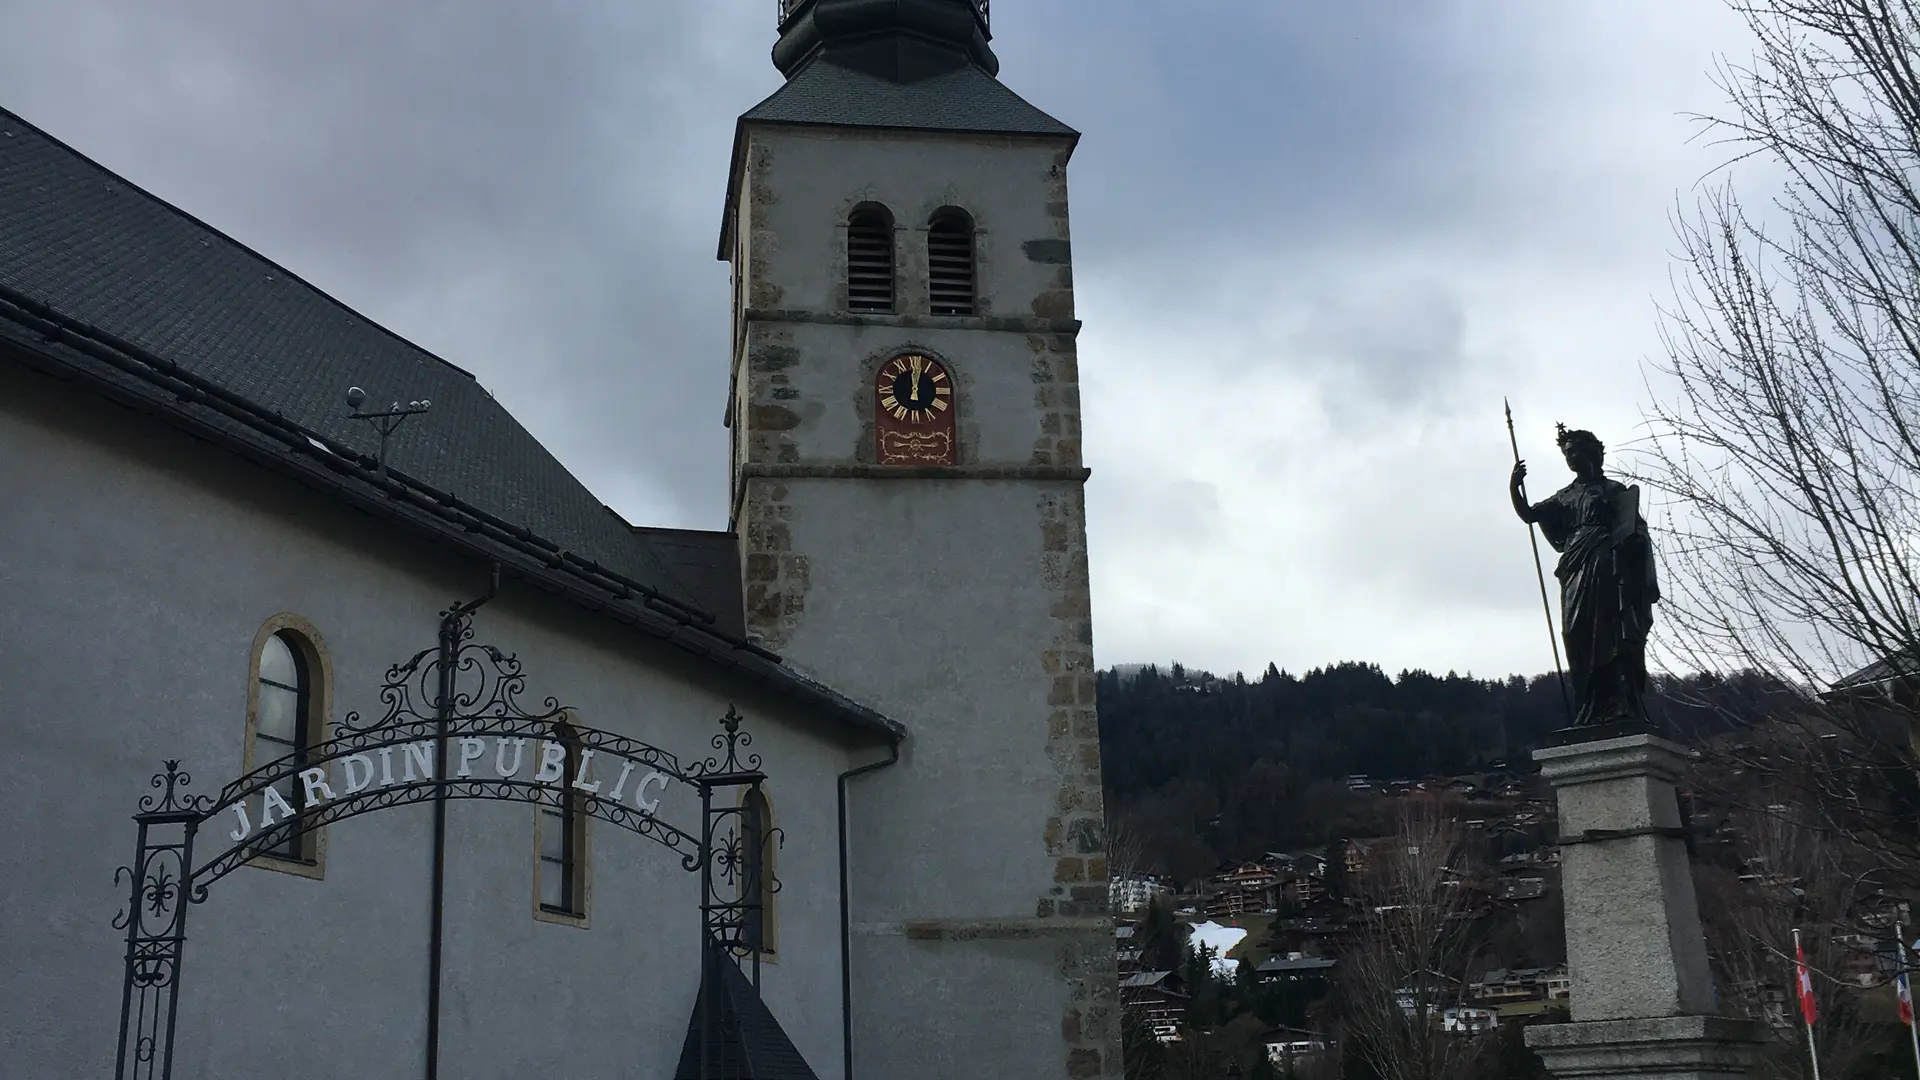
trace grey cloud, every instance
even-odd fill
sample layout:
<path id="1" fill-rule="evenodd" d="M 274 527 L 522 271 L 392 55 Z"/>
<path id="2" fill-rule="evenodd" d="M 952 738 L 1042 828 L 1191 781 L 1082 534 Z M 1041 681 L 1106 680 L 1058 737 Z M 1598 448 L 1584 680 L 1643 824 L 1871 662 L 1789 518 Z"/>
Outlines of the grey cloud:
<path id="1" fill-rule="evenodd" d="M 1378 282 L 1322 292 L 1308 302 L 1303 325 L 1287 345 L 1287 359 L 1322 382 L 1325 387 L 1329 411 L 1344 422 L 1358 419 L 1378 406 L 1393 409 L 1437 403 L 1452 396 L 1465 367 L 1465 313 L 1459 300 L 1436 282 L 1419 281 L 1402 283 Z"/>

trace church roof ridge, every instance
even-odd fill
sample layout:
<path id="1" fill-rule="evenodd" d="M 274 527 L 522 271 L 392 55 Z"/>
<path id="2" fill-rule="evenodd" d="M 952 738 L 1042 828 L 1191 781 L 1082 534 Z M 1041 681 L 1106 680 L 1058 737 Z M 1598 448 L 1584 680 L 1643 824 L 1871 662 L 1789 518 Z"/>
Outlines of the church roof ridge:
<path id="1" fill-rule="evenodd" d="M 466 371 L 407 341 L 205 223 L 129 182 L 10 111 L 0 107 L 0 343 L 61 366 L 107 396 L 160 415 L 375 513 L 419 527 L 573 600 L 894 739 L 905 733 L 899 724 L 787 668 L 777 656 L 721 629 L 646 530 L 634 529 L 606 508 Z M 369 386 L 376 402 L 390 396 L 433 399 L 433 408 L 397 430 L 390 443 L 385 477 L 374 468 L 375 435 L 347 417 L 342 395 L 349 384 Z"/>

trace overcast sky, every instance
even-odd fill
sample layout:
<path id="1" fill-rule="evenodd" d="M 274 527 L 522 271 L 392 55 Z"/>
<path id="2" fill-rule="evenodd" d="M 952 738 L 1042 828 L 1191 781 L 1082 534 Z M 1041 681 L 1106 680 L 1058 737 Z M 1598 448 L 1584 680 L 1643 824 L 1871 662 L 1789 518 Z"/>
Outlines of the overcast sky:
<path id="1" fill-rule="evenodd" d="M 1612 446 L 1636 436 L 1659 348 L 1655 304 L 1671 293 L 1672 212 L 1726 153 L 1695 141 L 1686 114 L 1720 107 L 1708 73 L 1718 55 L 1745 56 L 1745 38 L 1717 0 L 998 0 L 993 25 L 1005 83 L 1085 134 L 1071 168 L 1097 652 L 1101 664 L 1171 658 L 1220 671 L 1310 667 L 1347 659 L 1496 676 L 1550 664 L 1525 532 L 1504 504 L 1509 453 L 1499 402 L 1511 395 L 1538 497 L 1564 481 L 1551 425 L 1589 426 Z M 477 376 L 599 496 L 635 523 L 724 528 L 727 268 L 713 258 L 734 118 L 779 84 L 769 60 L 776 0 L 460 1 L 0 0 L 0 103 Z"/>

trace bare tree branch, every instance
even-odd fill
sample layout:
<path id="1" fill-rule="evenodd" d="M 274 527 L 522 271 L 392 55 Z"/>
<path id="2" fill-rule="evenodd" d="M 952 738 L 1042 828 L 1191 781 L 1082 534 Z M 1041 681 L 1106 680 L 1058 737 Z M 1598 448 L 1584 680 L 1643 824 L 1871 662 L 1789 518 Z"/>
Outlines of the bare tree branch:
<path id="1" fill-rule="evenodd" d="M 1471 955 L 1472 899 L 1467 883 L 1476 874 L 1460 823 L 1443 805 L 1428 799 L 1407 799 L 1398 806 L 1392 838 L 1371 848 L 1356 893 L 1366 907 L 1356 945 L 1342 956 L 1341 1002 L 1349 1033 L 1382 1080 L 1450 1080 L 1471 1075 L 1489 1040 L 1450 1034 L 1443 1030 L 1443 1012 L 1461 1004 Z"/>
<path id="2" fill-rule="evenodd" d="M 1770 691 L 1765 735 L 1716 748 L 1742 765 L 1742 780 L 1714 794 L 1735 805 L 1771 788 L 1768 804 L 1802 807 L 1800 826 L 1840 845 L 1885 887 L 1920 896 L 1920 836 L 1914 814 L 1913 704 L 1920 699 L 1920 476 L 1920 0 L 1730 0 L 1757 42 L 1753 58 L 1716 69 L 1729 111 L 1700 119 L 1703 134 L 1727 146 L 1740 162 L 1769 164 L 1784 182 L 1757 215 L 1740 199 L 1730 172 L 1675 222 L 1685 273 L 1661 319 L 1667 356 L 1635 472 L 1661 495 L 1666 602 L 1659 646 L 1673 667 L 1729 676 L 1752 671 Z M 1831 695 L 1826 688 L 1875 662 L 1891 665 L 1875 693 Z"/>

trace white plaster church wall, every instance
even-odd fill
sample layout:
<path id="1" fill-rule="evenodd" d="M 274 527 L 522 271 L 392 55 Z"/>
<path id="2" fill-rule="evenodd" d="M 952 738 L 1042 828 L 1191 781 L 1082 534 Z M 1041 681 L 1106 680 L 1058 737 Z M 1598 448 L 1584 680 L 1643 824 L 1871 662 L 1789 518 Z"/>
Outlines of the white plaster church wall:
<path id="1" fill-rule="evenodd" d="M 836 671 L 840 683 L 878 708 L 916 716 L 930 731 L 908 739 L 904 767 L 855 780 L 856 802 L 900 811 L 865 816 L 853 869 L 860 920 L 1032 918 L 1036 899 L 1055 884 L 1040 825 L 1051 815 L 1059 778 L 1048 755 L 1047 688 L 1028 628 L 1048 626 L 1053 597 L 1034 585 L 1045 571 L 1040 529 L 1030 521 L 1044 485 L 1020 482 L 953 483 L 941 493 L 937 508 L 905 482 L 789 481 L 793 544 L 799 551 L 835 553 L 833 559 L 815 556 L 805 618 L 797 622 L 785 646 L 818 666 L 834 656 L 866 655 L 867 671 Z M 1025 515 L 1029 527 L 1009 530 L 1003 523 Z"/>
<path id="2" fill-rule="evenodd" d="M 1079 479 L 1079 404 L 1066 212 L 1064 139 L 751 127 L 738 203 L 744 304 L 761 312 L 743 334 L 738 436 L 748 475 L 741 510 L 750 624 L 793 662 L 902 721 L 911 731 L 901 765 L 855 780 L 850 798 L 862 821 L 853 854 L 856 1075 L 864 1077 L 1118 1076 L 1111 925 L 1106 916 L 1082 501 Z M 959 387 L 960 468 L 942 478 L 878 478 L 846 467 L 872 461 L 872 372 L 883 357 L 908 348 L 928 349 L 949 366 Z M 844 222 L 855 205 L 884 203 L 896 218 L 896 315 L 846 314 Z M 934 317 L 927 306 L 925 223 L 943 205 L 961 206 L 976 218 L 979 317 Z M 751 480 L 756 465 L 783 471 Z"/>
<path id="3" fill-rule="evenodd" d="M 1037 900 L 1057 887 L 1042 824 L 1056 811 L 1060 779 L 1049 748 L 1047 683 L 1033 632 L 1049 628 L 1053 593 L 1034 585 L 1044 574 L 1041 530 L 1033 520 L 1043 484 L 1007 482 L 947 484 L 937 497 L 896 482 L 789 481 L 793 547 L 814 554 L 805 619 L 798 620 L 783 648 L 817 668 L 845 655 L 869 658 L 865 672 L 828 668 L 840 686 L 913 721 L 902 765 L 856 780 L 849 800 L 862 822 L 852 860 L 858 1071 L 864 1077 L 1034 1075 L 1035 1056 L 1056 1058 L 1069 989 L 1062 979 L 1059 937 L 1032 924 Z M 913 932 L 985 941 L 913 940 Z M 952 927 L 915 929 L 928 921 L 948 921 Z"/>
<path id="4" fill-rule="evenodd" d="M 434 643 L 437 611 L 484 589 L 485 572 L 215 450 L 9 365 L 0 368 L 0 574 L 11 617 L 0 621 L 0 785 L 13 812 L 0 844 L 8 885 L 0 913 L 0 996 L 8 1080 L 103 1075 L 111 1070 L 124 939 L 108 924 L 125 899 L 112 871 L 132 855 L 134 805 L 163 757 L 180 757 L 206 793 L 240 773 L 251 641 L 269 615 L 295 611 L 316 625 L 333 660 L 335 722 L 350 708 L 377 714 L 386 666 Z M 698 883 L 665 848 L 600 822 L 590 823 L 591 930 L 533 921 L 533 809 L 522 804 L 451 803 L 442 1076 L 667 1076 L 678 1055 L 695 994 Z M 327 827 L 324 881 L 243 867 L 190 912 L 177 1075 L 208 1077 L 418 1077 L 423 1051 L 431 810 L 421 805 L 348 820 Z M 776 702 L 740 692 L 632 633 L 511 585 L 476 618 L 477 638 L 518 653 L 530 675 L 529 693 L 579 707 L 585 722 L 651 741 L 686 758 L 703 756 L 730 699 L 749 717 L 786 845 L 780 856 L 779 962 L 765 967 L 765 996 L 802 1052 L 826 1076 L 840 1057 L 834 776 L 856 756 Z M 667 802 L 677 824 L 698 826 L 697 815 Z"/>

